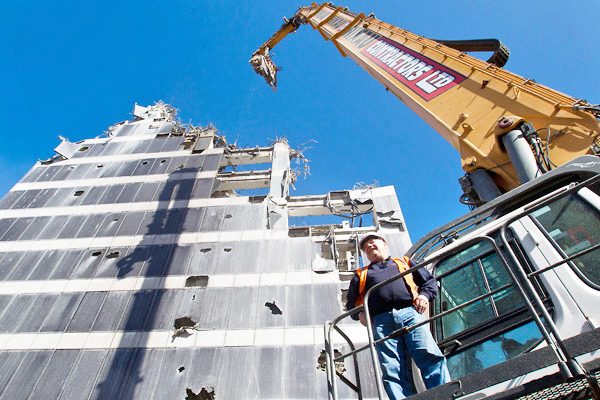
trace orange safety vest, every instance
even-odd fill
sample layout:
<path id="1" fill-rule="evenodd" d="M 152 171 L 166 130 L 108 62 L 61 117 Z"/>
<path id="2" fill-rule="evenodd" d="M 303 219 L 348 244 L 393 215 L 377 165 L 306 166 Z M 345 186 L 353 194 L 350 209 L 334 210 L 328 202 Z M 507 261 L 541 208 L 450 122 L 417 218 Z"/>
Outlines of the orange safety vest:
<path id="1" fill-rule="evenodd" d="M 357 270 L 356 272 L 359 277 L 359 295 L 355 302 L 355 307 L 362 305 L 364 303 L 364 299 L 367 274 L 367 271 L 371 264 L 367 265 L 369 266 Z M 413 279 L 412 272 L 403 276 L 404 279 L 409 288 L 412 295 L 413 301 L 416 299 L 419 294 L 416 286 Z M 398 259 L 391 259 L 398 265 L 399 274 L 409 269 L 409 257 L 404 256 L 402 260 Z"/>

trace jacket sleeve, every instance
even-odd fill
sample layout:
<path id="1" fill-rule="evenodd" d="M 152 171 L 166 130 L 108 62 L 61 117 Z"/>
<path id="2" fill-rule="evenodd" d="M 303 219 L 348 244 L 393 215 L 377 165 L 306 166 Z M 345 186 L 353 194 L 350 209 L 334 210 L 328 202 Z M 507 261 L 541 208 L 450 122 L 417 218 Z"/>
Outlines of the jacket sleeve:
<path id="1" fill-rule="evenodd" d="M 359 296 L 359 276 L 355 273 L 350 283 L 347 295 L 346 310 L 352 310 L 355 306 L 355 302 Z M 351 319 L 358 320 L 358 314 L 356 314 L 351 316 Z"/>
<path id="2" fill-rule="evenodd" d="M 418 287 L 418 291 L 420 295 L 426 296 L 430 301 L 434 300 L 438 292 L 438 286 L 437 281 L 425 268 L 421 268 L 414 272 L 413 273 L 413 278 L 415 283 Z M 409 265 L 411 267 L 417 264 L 411 259 Z"/>

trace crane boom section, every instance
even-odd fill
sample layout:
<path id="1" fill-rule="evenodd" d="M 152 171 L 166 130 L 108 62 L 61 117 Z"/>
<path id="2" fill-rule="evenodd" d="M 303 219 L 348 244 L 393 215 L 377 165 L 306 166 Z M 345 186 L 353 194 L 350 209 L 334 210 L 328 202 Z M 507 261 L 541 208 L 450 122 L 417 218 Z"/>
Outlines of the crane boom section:
<path id="1" fill-rule="evenodd" d="M 325 40 L 332 41 L 343 56 L 348 56 L 375 78 L 441 135 L 460 153 L 463 170 L 468 172 L 481 168 L 489 171 L 500 188 L 507 190 L 517 187 L 520 183 L 511 161 L 498 136 L 506 132 L 497 128 L 499 118 L 510 117 L 514 120 L 530 122 L 538 133 L 546 155 L 555 166 L 561 165 L 580 155 L 593 153 L 598 147 L 600 124 L 596 114 L 585 110 L 591 106 L 581 101 L 438 42 L 386 23 L 371 16 L 366 17 L 326 3 L 319 5 L 314 4 L 310 7 L 302 7 L 290 21 L 310 25 L 321 33 Z M 254 55 L 265 50 L 264 44 Z"/>

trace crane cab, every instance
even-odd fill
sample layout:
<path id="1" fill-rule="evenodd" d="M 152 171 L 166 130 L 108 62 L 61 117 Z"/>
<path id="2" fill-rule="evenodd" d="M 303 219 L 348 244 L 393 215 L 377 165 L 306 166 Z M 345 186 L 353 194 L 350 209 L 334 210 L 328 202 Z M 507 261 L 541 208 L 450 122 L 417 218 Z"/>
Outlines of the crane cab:
<path id="1" fill-rule="evenodd" d="M 438 344 L 446 356 L 453 381 L 445 385 L 425 391 L 418 374 L 413 374 L 416 388 L 421 391 L 415 398 L 514 398 L 551 387 L 581 382 L 579 391 L 591 393 L 598 386 L 593 374 L 600 374 L 600 187 L 600 160 L 594 156 L 583 156 L 507 193 L 424 237 L 409 250 L 408 255 L 421 266 L 431 271 L 438 281 L 439 294 L 430 308 L 429 325 Z"/>

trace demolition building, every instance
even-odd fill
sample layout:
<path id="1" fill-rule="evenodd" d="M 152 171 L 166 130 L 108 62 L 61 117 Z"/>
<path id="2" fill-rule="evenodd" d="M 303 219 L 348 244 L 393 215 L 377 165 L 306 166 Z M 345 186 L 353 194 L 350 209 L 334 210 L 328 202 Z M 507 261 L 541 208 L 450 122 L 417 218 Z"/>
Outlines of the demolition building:
<path id="1" fill-rule="evenodd" d="M 385 234 L 394 254 L 403 254 L 411 245 L 393 187 L 363 187 L 307 196 L 292 196 L 289 189 L 296 176 L 290 161 L 303 155 L 281 140 L 264 147 L 240 148 L 229 145 L 214 127 L 205 128 L 180 124 L 171 106 L 160 103 L 149 107 L 135 106 L 134 119 L 116 124 L 99 137 L 75 143 L 62 139 L 53 158 L 36 163 L 0 202 L 0 399 L 327 399 L 327 380 L 323 365 L 324 323 L 342 313 L 347 283 L 360 262 L 356 235 L 376 231 Z M 295 217 L 337 215 L 340 223 L 294 226 Z M 375 386 L 368 367 L 361 369 L 363 397 L 375 397 Z M 366 343 L 365 328 L 349 319 L 345 331 Z M 337 372 L 352 372 L 356 367 L 351 361 L 336 364 Z M 346 386 L 340 388 L 342 398 L 358 397 Z M 357 362 L 370 365 L 371 360 L 361 355 Z M 345 347 L 342 337 L 336 346 Z"/>

